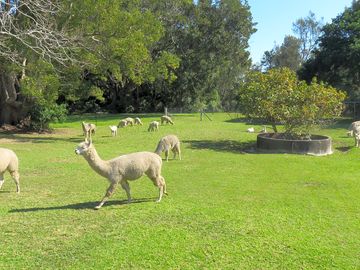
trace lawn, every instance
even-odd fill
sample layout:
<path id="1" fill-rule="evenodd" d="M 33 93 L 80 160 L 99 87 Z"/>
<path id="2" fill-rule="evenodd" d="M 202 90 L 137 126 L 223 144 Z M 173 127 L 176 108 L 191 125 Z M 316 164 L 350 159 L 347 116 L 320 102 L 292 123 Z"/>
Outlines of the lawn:
<path id="1" fill-rule="evenodd" d="M 8 173 L 0 195 L 0 269 L 360 269 L 360 149 L 353 148 L 354 140 L 345 136 L 350 119 L 343 119 L 329 128 L 319 130 L 315 133 L 330 135 L 333 139 L 334 155 L 320 157 L 284 154 L 259 154 L 251 151 L 256 139 L 256 134 L 246 133 L 247 127 L 254 126 L 257 131 L 262 126 L 246 124 L 243 120 L 232 120 L 228 114 L 211 114 L 212 121 L 205 119 L 200 123 L 198 114 L 183 114 L 174 116 L 175 125 L 161 126 L 159 132 L 147 132 L 147 126 L 150 121 L 160 118 L 158 114 L 141 115 L 145 126 L 120 129 L 117 137 L 111 137 L 109 125 L 115 124 L 125 115 L 106 115 L 71 117 L 67 122 L 53 125 L 54 131 L 50 134 L 0 134 L 0 147 L 12 148 L 19 157 L 21 165 L 21 194 L 15 194 L 15 186 Z M 126 193 L 119 186 L 112 198 L 98 211 L 92 210 L 104 194 L 108 185 L 107 181 L 92 170 L 82 156 L 75 155 L 74 149 L 82 139 L 81 121 L 90 121 L 97 124 L 98 130 L 92 141 L 102 159 L 109 159 L 122 154 L 139 151 L 154 151 L 158 140 L 165 134 L 177 134 L 182 142 L 182 160 L 163 161 L 163 175 L 166 180 L 169 195 L 164 197 L 161 203 L 155 203 L 158 192 L 149 179 L 145 177 L 130 183 L 134 203 L 126 204 Z"/>

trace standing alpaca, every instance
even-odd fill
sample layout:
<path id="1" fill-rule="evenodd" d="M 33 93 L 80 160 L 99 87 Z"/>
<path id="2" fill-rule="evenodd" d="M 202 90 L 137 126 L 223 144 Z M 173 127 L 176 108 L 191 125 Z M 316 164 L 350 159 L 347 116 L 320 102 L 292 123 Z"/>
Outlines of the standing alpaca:
<path id="1" fill-rule="evenodd" d="M 136 117 L 135 120 L 135 125 L 143 125 L 143 124 L 140 118 Z"/>
<path id="2" fill-rule="evenodd" d="M 18 170 L 18 166 L 19 162 L 17 157 L 15 153 L 12 150 L 4 148 L 0 148 L 0 190 L 5 180 L 4 179 L 4 172 L 9 171 L 16 185 L 16 192 L 20 194 L 20 185 L 19 181 L 20 176 Z"/>
<path id="3" fill-rule="evenodd" d="M 86 138 L 88 138 L 93 134 L 95 134 L 96 128 L 95 124 L 88 123 L 82 122 L 83 134 Z"/>
<path id="4" fill-rule="evenodd" d="M 131 201 L 130 188 L 128 180 L 135 180 L 146 174 L 159 189 L 159 196 L 157 202 L 160 202 L 164 193 L 166 194 L 166 185 L 165 180 L 161 175 L 162 159 L 154 153 L 148 152 L 140 152 L 123 155 L 107 161 L 102 160 L 99 156 L 92 142 L 85 140 L 85 142 L 80 143 L 75 150 L 75 153 L 84 157 L 94 171 L 100 175 L 108 179 L 110 185 L 105 194 L 102 200 L 94 209 L 100 209 L 104 203 L 108 200 L 115 190 L 118 183 L 120 183 L 122 187 L 126 192 L 129 203 Z"/>
<path id="5" fill-rule="evenodd" d="M 175 159 L 177 153 L 181 161 L 181 153 L 180 146 L 180 142 L 177 136 L 173 135 L 167 135 L 160 139 L 160 140 L 155 151 L 155 153 L 159 155 L 160 156 L 162 152 L 165 152 L 166 161 L 168 161 L 168 157 L 170 149 L 173 152 L 174 156 L 173 158 Z"/>
<path id="6" fill-rule="evenodd" d="M 354 121 L 356 122 L 352 122 L 348 128 L 348 133 L 347 131 L 348 136 L 352 136 L 350 137 L 354 136 L 354 132 L 356 128 L 360 126 L 360 121 Z"/>
<path id="7" fill-rule="evenodd" d="M 148 131 L 158 131 L 159 129 L 159 122 L 155 121 L 151 121 L 153 122 L 150 122 L 148 129 Z"/>
<path id="8" fill-rule="evenodd" d="M 112 136 L 117 136 L 117 132 L 118 128 L 117 126 L 109 126 L 109 127 L 111 131 Z"/>
<path id="9" fill-rule="evenodd" d="M 170 117 L 166 115 L 162 116 L 161 117 L 161 123 L 162 125 L 165 121 L 166 124 L 170 123 L 172 126 L 174 124 L 171 118 L 172 117 Z"/>

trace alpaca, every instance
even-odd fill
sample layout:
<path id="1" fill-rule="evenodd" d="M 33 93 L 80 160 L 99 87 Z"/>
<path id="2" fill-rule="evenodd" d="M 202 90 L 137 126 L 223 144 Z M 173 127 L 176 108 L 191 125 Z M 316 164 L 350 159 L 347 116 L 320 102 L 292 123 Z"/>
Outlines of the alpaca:
<path id="1" fill-rule="evenodd" d="M 250 133 L 254 133 L 255 131 L 256 130 L 252 127 L 251 127 L 247 129 L 247 132 Z"/>
<path id="2" fill-rule="evenodd" d="M 135 124 L 135 120 L 133 118 L 129 117 L 128 117 L 123 120 L 126 120 L 127 124 L 128 125 L 133 126 Z"/>
<path id="3" fill-rule="evenodd" d="M 9 171 L 16 185 L 16 192 L 20 194 L 20 176 L 18 170 L 18 165 L 19 163 L 18 158 L 16 155 L 12 150 L 4 148 L 0 148 L 0 190 L 5 180 L 4 179 L 4 172 Z"/>
<path id="4" fill-rule="evenodd" d="M 83 134 L 85 137 L 89 137 L 94 134 L 95 134 L 96 128 L 95 124 L 88 123 L 82 122 Z"/>
<path id="5" fill-rule="evenodd" d="M 355 139 L 355 147 L 360 147 L 360 126 L 355 126 L 353 130 L 353 135 Z"/>
<path id="6" fill-rule="evenodd" d="M 116 126 L 109 126 L 109 127 L 111 131 L 112 136 L 117 136 L 117 131 L 118 127 Z"/>
<path id="7" fill-rule="evenodd" d="M 159 122 L 155 121 L 151 121 L 153 122 L 150 122 L 149 126 L 148 131 L 158 131 L 159 129 Z"/>
<path id="8" fill-rule="evenodd" d="M 117 127 L 118 127 L 118 128 L 127 126 L 127 122 L 124 118 L 123 120 L 120 120 L 120 121 Z"/>
<path id="9" fill-rule="evenodd" d="M 161 117 L 161 123 L 162 125 L 165 121 L 166 124 L 170 123 L 172 126 L 174 124 L 171 118 L 172 117 L 170 117 L 166 115 L 162 116 Z"/>
<path id="10" fill-rule="evenodd" d="M 135 120 L 135 125 L 143 125 L 143 124 L 140 118 L 136 117 Z"/>
<path id="11" fill-rule="evenodd" d="M 354 137 L 354 132 L 356 128 L 356 127 L 360 126 L 360 121 L 354 121 L 356 122 L 352 122 L 348 128 L 348 130 L 347 135 L 352 137 L 353 135 Z"/>
<path id="12" fill-rule="evenodd" d="M 176 153 L 178 154 L 180 161 L 181 159 L 181 153 L 180 146 L 180 142 L 177 136 L 175 135 L 167 135 L 160 139 L 160 140 L 155 151 L 155 153 L 159 155 L 160 157 L 162 152 L 165 152 L 166 161 L 168 161 L 169 152 L 170 150 L 172 151 L 174 155 L 173 159 L 175 159 L 176 155 Z"/>
<path id="13" fill-rule="evenodd" d="M 105 194 L 102 200 L 94 209 L 100 209 L 103 205 L 111 196 L 119 183 L 126 192 L 128 200 L 128 202 L 131 202 L 130 187 L 128 181 L 138 179 L 145 174 L 149 177 L 153 184 L 159 188 L 159 195 L 157 202 L 161 201 L 163 194 L 166 194 L 166 185 L 165 180 L 161 175 L 162 159 L 154 153 L 148 152 L 139 152 L 123 155 L 107 161 L 102 160 L 99 156 L 94 146 L 91 141 L 85 140 L 85 142 L 80 143 L 75 150 L 75 153 L 83 156 L 93 170 L 103 177 L 107 178 L 110 183 L 110 185 Z"/>

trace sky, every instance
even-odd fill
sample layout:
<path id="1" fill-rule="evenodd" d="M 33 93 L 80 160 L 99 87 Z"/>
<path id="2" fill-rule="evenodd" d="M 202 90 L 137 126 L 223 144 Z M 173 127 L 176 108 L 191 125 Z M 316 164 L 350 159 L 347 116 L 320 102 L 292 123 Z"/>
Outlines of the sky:
<path id="1" fill-rule="evenodd" d="M 248 0 L 253 19 L 253 21 L 258 24 L 254 27 L 258 30 L 251 37 L 249 41 L 249 49 L 253 63 L 257 63 L 260 62 L 264 52 L 273 48 L 275 44 L 281 45 L 286 34 L 287 35 L 294 35 L 292 31 L 292 25 L 297 19 L 307 17 L 310 11 L 314 12 L 318 20 L 323 19 L 324 23 L 330 23 L 332 19 L 344 11 L 345 7 L 350 7 L 353 0 Z"/>

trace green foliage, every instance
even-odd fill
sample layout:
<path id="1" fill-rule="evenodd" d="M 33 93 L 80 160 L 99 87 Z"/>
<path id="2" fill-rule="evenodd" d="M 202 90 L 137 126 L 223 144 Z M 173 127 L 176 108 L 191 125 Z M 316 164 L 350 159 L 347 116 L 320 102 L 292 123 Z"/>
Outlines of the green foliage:
<path id="1" fill-rule="evenodd" d="M 61 84 L 59 78 L 55 72 L 52 65 L 46 62 L 39 60 L 28 65 L 28 74 L 21 82 L 21 86 L 22 94 L 25 98 L 30 109 L 29 113 L 31 117 L 31 127 L 37 130 L 43 130 L 48 128 L 50 122 L 57 121 L 63 121 L 67 112 L 65 105 L 57 105 L 56 101 L 58 97 L 59 89 Z"/>
<path id="2" fill-rule="evenodd" d="M 274 68 L 286 67 L 294 71 L 296 71 L 299 69 L 301 62 L 300 48 L 301 42 L 300 40 L 293 36 L 285 36 L 284 40 L 281 46 L 276 45 L 271 51 L 266 51 L 261 61 L 261 66 L 266 70 Z"/>
<path id="3" fill-rule="evenodd" d="M 66 119 L 67 109 L 65 104 L 58 105 L 53 103 L 48 104 L 42 103 L 36 103 L 32 108 L 30 112 L 31 120 L 31 127 L 36 130 L 41 131 L 49 129 L 49 123 L 52 122 L 61 122 L 65 120 Z"/>
<path id="4" fill-rule="evenodd" d="M 323 33 L 319 39 L 319 47 L 314 53 L 313 57 L 307 62 L 303 66 L 299 73 L 300 77 L 310 82 L 314 76 L 320 80 L 324 81 L 335 87 L 346 91 L 350 99 L 356 100 L 360 100 L 360 79 L 359 75 L 360 71 L 360 41 L 360 1 L 353 1 L 352 6 L 345 11 L 323 27 Z"/>
<path id="5" fill-rule="evenodd" d="M 289 69 L 285 68 L 279 69 L 271 69 L 267 73 L 255 72 L 250 73 L 240 90 L 240 108 L 249 118 L 259 118 L 273 126 L 276 133 L 277 130 L 276 125 L 280 123 L 284 124 L 285 132 L 293 136 L 303 136 L 308 137 L 312 128 L 326 119 L 331 119 L 339 115 L 342 111 L 342 103 L 345 98 L 345 94 L 336 90 L 335 88 L 318 83 L 314 80 L 310 85 L 303 81 L 298 80 L 295 73 Z"/>

